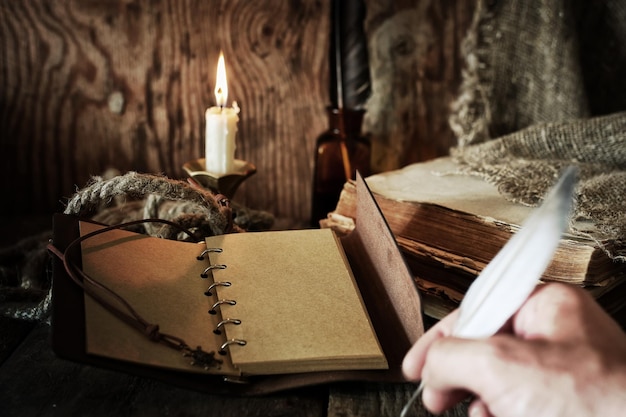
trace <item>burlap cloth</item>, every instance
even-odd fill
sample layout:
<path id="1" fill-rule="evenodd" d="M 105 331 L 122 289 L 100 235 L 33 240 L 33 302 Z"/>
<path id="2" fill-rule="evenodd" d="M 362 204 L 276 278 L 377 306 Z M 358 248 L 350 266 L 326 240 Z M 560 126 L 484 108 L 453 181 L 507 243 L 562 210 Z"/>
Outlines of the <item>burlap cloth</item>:
<path id="1" fill-rule="evenodd" d="M 622 261 L 626 260 L 626 44 L 626 2 L 622 0 L 590 1 L 586 0 L 498 1 L 481 0 L 478 4 L 473 24 L 462 47 L 466 65 L 460 92 L 452 108 L 450 124 L 458 139 L 458 145 L 450 151 L 465 173 L 482 176 L 496 185 L 505 196 L 522 204 L 536 205 L 566 165 L 576 165 L 581 169 L 575 209 L 575 218 L 592 220 L 597 229 L 588 234 L 602 244 L 611 256 Z"/>

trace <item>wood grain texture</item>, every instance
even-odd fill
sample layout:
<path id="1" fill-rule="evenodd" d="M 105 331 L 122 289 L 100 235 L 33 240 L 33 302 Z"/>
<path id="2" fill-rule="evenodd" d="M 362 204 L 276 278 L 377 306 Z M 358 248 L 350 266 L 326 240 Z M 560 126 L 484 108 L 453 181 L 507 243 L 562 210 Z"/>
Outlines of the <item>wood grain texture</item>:
<path id="1" fill-rule="evenodd" d="M 235 199 L 250 207 L 271 211 L 275 216 L 307 221 L 309 215 L 315 137 L 327 127 L 325 108 L 328 103 L 328 59 L 330 2 L 318 0 L 207 0 L 58 0 L 0 0 L 0 187 L 6 198 L 0 212 L 4 214 L 45 213 L 62 210 L 62 203 L 94 175 L 101 175 L 108 169 L 157 173 L 184 179 L 183 163 L 204 156 L 204 110 L 215 103 L 213 91 L 218 54 L 224 50 L 229 82 L 229 101 L 236 100 L 241 108 L 236 157 L 253 162 L 259 170 L 240 187 Z M 471 2 L 421 0 L 417 2 L 368 0 L 367 28 L 374 93 L 370 101 L 366 129 L 373 134 L 374 170 L 385 170 L 446 153 L 453 139 L 447 125 L 448 102 L 457 88 L 461 66 L 458 47 L 471 18 Z"/>
<path id="2" fill-rule="evenodd" d="M 164 382 L 72 362 L 57 357 L 51 349 L 49 341 L 50 325 L 44 323 L 36 324 L 28 323 L 29 328 L 35 328 L 28 334 L 25 328 L 20 336 L 28 335 L 15 351 L 3 350 L 4 357 L 0 356 L 0 401 L 4 415 L 21 417 L 71 415 L 100 416 L 213 416 L 256 416 L 349 417 L 364 416 L 397 417 L 406 401 L 415 389 L 414 384 L 397 384 L 354 382 L 315 386 L 263 396 L 249 397 L 214 395 L 177 387 Z M 18 323 L 0 319 L 0 341 L 14 332 Z M 444 417 L 459 417 L 467 415 L 468 402 L 464 402 L 441 415 Z M 425 417 L 433 416 L 417 401 L 414 416 Z"/>
<path id="3" fill-rule="evenodd" d="M 466 2 L 430 0 L 385 2 L 369 0 L 367 24 L 373 85 L 373 94 L 369 102 L 365 126 L 373 138 L 372 167 L 375 172 L 393 170 L 413 162 L 423 161 L 447 154 L 450 147 L 456 144 L 456 140 L 448 125 L 449 107 L 457 92 L 461 79 L 462 61 L 460 45 L 471 23 L 475 0 Z"/>
<path id="4" fill-rule="evenodd" d="M 394 417 L 399 416 L 404 406 L 416 389 L 416 385 L 410 384 L 363 383 L 361 384 L 340 384 L 331 387 L 329 396 L 328 417 L 363 417 L 367 416 Z M 468 402 L 464 401 L 439 416 L 444 417 L 462 417 L 467 415 Z M 416 417 L 433 417 L 432 413 L 427 411 L 419 398 L 415 404 L 413 412 L 409 415 Z"/>

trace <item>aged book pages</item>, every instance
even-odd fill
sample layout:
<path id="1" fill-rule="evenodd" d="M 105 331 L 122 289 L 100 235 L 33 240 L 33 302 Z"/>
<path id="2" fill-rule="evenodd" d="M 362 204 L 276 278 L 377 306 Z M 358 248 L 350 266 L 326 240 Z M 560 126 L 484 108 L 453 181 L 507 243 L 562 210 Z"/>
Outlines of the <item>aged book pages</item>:
<path id="1" fill-rule="evenodd" d="M 429 300 L 438 298 L 447 306 L 456 304 L 473 279 L 496 254 L 534 208 L 510 202 L 500 195 L 496 187 L 479 178 L 459 174 L 457 166 L 448 158 L 444 157 L 421 163 L 413 164 L 401 169 L 370 176 L 366 180 L 416 278 L 425 298 L 425 310 L 438 311 L 440 306 L 429 307 Z M 593 240 L 565 233 L 553 259 L 542 277 L 542 281 L 559 281 L 587 287 L 599 298 L 620 282 L 626 273 L 624 265 L 612 261 Z M 338 231 L 349 231 L 352 226 L 348 220 L 356 218 L 354 184 L 347 181 L 335 210 L 323 224 Z M 591 230 L 592 224 L 578 222 L 575 226 L 580 230 Z"/>
<path id="2" fill-rule="evenodd" d="M 366 180 L 392 230 L 397 238 L 406 238 L 405 245 L 401 245 L 405 251 L 423 253 L 423 246 L 430 247 L 446 257 L 449 264 L 464 269 L 468 268 L 477 273 L 490 261 L 534 208 L 513 203 L 502 197 L 494 186 L 478 178 L 458 174 L 456 165 L 448 158 L 440 158 L 431 161 L 410 165 L 402 169 L 370 176 Z M 588 285 L 603 285 L 610 280 L 624 266 L 611 261 L 594 241 L 570 234 L 565 234 L 553 261 L 544 274 L 544 279 Z M 335 214 L 354 218 L 354 184 L 346 183 Z M 576 224 L 579 229 L 589 228 L 593 225 L 581 223 Z"/>

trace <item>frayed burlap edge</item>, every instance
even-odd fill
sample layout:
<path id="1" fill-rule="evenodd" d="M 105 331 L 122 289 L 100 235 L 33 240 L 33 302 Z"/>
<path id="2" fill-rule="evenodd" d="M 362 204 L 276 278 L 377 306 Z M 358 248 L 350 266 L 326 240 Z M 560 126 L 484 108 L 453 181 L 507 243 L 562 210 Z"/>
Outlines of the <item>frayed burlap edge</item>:
<path id="1" fill-rule="evenodd" d="M 537 206 L 567 166 L 579 167 L 579 180 L 575 196 L 576 202 L 572 219 L 570 233 L 592 239 L 613 259 L 626 261 L 626 172 L 621 169 L 621 161 L 626 160 L 626 112 L 585 120 L 547 124 L 536 126 L 480 144 L 451 150 L 451 156 L 459 165 L 459 173 L 481 177 L 486 181 L 495 185 L 504 197 L 514 202 L 530 206 Z M 593 230 L 582 230 L 574 227 L 574 220 L 588 220 L 594 224 Z M 568 141 L 560 140 L 559 135 L 566 136 Z"/>
<path id="2" fill-rule="evenodd" d="M 485 52 L 493 42 L 493 26 L 491 22 L 493 15 L 485 6 L 482 1 L 478 1 L 472 24 L 461 45 L 461 52 L 466 60 L 465 67 L 462 71 L 462 80 L 458 96 L 451 105 L 451 113 L 449 119 L 449 125 L 456 136 L 460 147 L 464 147 L 474 143 L 480 143 L 490 139 L 489 126 L 491 119 L 490 110 L 488 105 L 491 92 L 489 88 L 491 77 L 491 67 Z"/>
<path id="3" fill-rule="evenodd" d="M 480 177 L 496 186 L 502 195 L 511 201 L 530 206 L 538 205 L 548 190 L 556 181 L 561 171 L 567 166 L 574 165 L 580 169 L 580 181 L 576 190 L 574 213 L 572 217 L 570 232 L 594 240 L 612 259 L 626 261 L 626 174 L 623 170 L 626 159 L 626 140 L 624 136 L 626 115 L 622 113 L 599 118 L 539 126 L 533 126 L 521 133 L 517 132 L 502 138 L 492 139 L 489 130 L 492 119 L 489 105 L 493 92 L 490 86 L 494 75 L 492 66 L 487 52 L 494 42 L 493 14 L 483 1 L 478 1 L 473 22 L 461 47 L 466 62 L 459 94 L 451 106 L 449 124 L 457 139 L 457 146 L 451 149 L 452 158 L 460 165 L 459 173 Z M 580 230 L 573 226 L 576 219 L 592 221 L 596 230 Z M 566 133 L 569 129 L 579 141 L 571 141 Z M 524 140 L 532 142 L 530 147 Z"/>

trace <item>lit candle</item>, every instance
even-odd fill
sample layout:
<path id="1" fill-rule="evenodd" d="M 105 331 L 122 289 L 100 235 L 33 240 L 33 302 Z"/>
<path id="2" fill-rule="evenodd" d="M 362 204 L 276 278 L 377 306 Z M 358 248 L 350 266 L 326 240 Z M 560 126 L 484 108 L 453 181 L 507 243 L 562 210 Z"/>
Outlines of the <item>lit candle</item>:
<path id="1" fill-rule="evenodd" d="M 235 101 L 232 108 L 226 107 L 227 103 L 228 90 L 223 53 L 220 53 L 218 63 L 215 90 L 216 102 L 217 106 L 210 107 L 206 110 L 205 115 L 206 129 L 205 133 L 206 171 L 218 175 L 222 175 L 234 172 L 234 155 L 236 146 L 235 139 L 237 128 L 239 108 Z"/>

